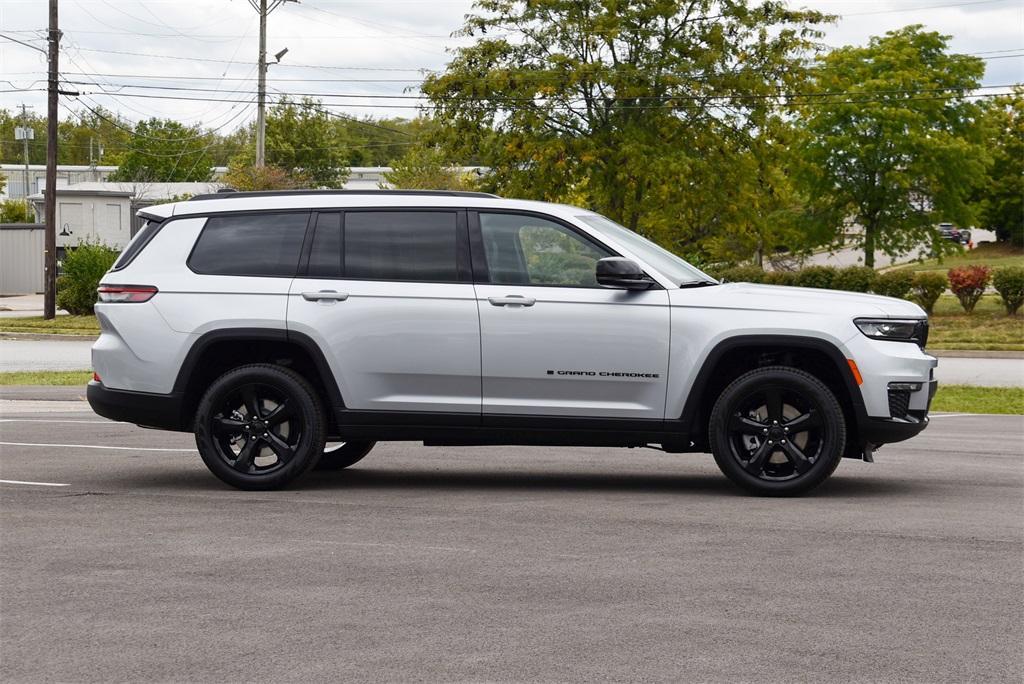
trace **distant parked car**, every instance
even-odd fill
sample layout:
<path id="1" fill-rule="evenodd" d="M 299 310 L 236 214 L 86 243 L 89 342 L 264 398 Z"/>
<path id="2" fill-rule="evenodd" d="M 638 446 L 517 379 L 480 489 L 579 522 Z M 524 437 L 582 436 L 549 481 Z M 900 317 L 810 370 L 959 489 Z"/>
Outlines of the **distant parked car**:
<path id="1" fill-rule="evenodd" d="M 966 245 L 971 242 L 971 232 L 966 229 L 958 229 L 951 223 L 940 223 L 938 227 L 940 235 L 942 238 Z"/>

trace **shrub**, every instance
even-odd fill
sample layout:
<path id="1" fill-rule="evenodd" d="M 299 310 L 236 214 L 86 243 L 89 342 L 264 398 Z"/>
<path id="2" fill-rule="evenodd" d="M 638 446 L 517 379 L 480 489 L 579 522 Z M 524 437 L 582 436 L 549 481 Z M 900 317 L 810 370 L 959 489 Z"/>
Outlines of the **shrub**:
<path id="1" fill-rule="evenodd" d="M 924 309 L 930 316 L 933 312 L 934 305 L 943 292 L 947 289 L 948 283 L 946 276 L 942 273 L 926 271 L 914 273 L 912 280 L 912 299 Z"/>
<path id="2" fill-rule="evenodd" d="M 810 266 L 796 273 L 796 285 L 803 287 L 826 289 L 831 288 L 836 274 L 836 268 L 828 266 Z"/>
<path id="3" fill-rule="evenodd" d="M 993 285 L 1000 295 L 1008 315 L 1015 315 L 1024 303 L 1024 267 L 1016 266 L 1010 266 L 996 269 L 992 279 Z"/>
<path id="4" fill-rule="evenodd" d="M 877 275 L 872 286 L 872 291 L 880 295 L 903 299 L 907 298 L 914 284 L 914 275 L 912 271 L 904 270 L 895 270 L 882 273 Z"/>
<path id="5" fill-rule="evenodd" d="M 760 267 L 754 266 L 738 266 L 719 270 L 717 277 L 728 282 L 764 283 L 766 274 Z"/>
<path id="6" fill-rule="evenodd" d="M 991 271 L 987 266 L 974 265 L 950 269 L 948 273 L 950 288 L 959 300 L 966 313 L 970 314 L 983 294 L 990 279 Z"/>
<path id="7" fill-rule="evenodd" d="M 57 306 L 74 315 L 93 315 L 97 296 L 96 290 L 101 279 L 114 263 L 119 252 L 98 242 L 79 242 L 78 246 L 69 248 L 63 262 L 63 273 L 57 280 Z"/>
<path id="8" fill-rule="evenodd" d="M 770 271 L 764 273 L 763 282 L 766 284 L 788 286 L 792 286 L 796 285 L 797 273 L 792 271 Z"/>
<path id="9" fill-rule="evenodd" d="M 851 266 L 837 270 L 831 285 L 833 289 L 855 292 L 860 292 L 865 293 L 870 291 L 876 276 L 874 269 L 866 266 Z"/>

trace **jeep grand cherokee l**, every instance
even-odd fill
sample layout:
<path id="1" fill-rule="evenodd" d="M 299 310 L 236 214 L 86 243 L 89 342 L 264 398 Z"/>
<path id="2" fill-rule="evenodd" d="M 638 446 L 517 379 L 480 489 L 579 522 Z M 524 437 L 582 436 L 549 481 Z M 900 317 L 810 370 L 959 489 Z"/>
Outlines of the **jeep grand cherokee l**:
<path id="1" fill-rule="evenodd" d="M 656 447 L 672 453 L 711 452 L 724 474 L 747 491 L 794 495 L 826 480 L 844 456 L 869 460 L 877 446 L 909 438 L 927 426 L 936 360 L 924 352 L 929 322 L 920 307 L 902 300 L 853 293 L 737 283 L 721 284 L 678 257 L 598 214 L 571 206 L 503 199 L 482 193 L 293 191 L 207 195 L 143 210 L 147 223 L 102 280 L 96 310 L 102 332 L 92 351 L 97 378 L 87 387 L 90 404 L 102 416 L 154 428 L 194 432 L 200 455 L 214 475 L 239 489 L 281 488 L 314 467 L 344 468 L 362 459 L 378 440 L 413 440 L 429 445 L 514 445 Z"/>

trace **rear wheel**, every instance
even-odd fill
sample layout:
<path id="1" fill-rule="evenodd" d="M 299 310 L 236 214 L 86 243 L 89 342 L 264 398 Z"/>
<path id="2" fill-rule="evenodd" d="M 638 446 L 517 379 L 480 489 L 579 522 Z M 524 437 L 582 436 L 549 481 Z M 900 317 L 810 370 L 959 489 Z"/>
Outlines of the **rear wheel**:
<path id="1" fill-rule="evenodd" d="M 197 410 L 195 425 L 196 442 L 203 460 L 214 475 L 226 483 L 241 489 L 260 490 L 281 488 L 313 467 L 323 451 L 325 440 L 323 412 L 317 395 L 308 382 L 295 372 L 280 366 L 257 364 L 238 368 L 226 373 L 213 382 L 201 400 Z"/>
<path id="2" fill-rule="evenodd" d="M 764 495 L 793 495 L 809 490 L 824 481 L 839 465 L 845 444 L 845 422 L 841 407 L 832 392 L 819 380 L 806 372 L 788 367 L 774 366 L 753 370 L 739 377 L 723 390 L 712 411 L 709 426 L 709 435 L 715 459 L 723 473 L 735 483 L 751 492 Z"/>
<path id="3" fill-rule="evenodd" d="M 377 442 L 371 441 L 347 441 L 349 442 L 331 443 L 327 444 L 316 467 L 317 470 L 340 470 L 355 464 L 363 458 L 372 450 Z"/>

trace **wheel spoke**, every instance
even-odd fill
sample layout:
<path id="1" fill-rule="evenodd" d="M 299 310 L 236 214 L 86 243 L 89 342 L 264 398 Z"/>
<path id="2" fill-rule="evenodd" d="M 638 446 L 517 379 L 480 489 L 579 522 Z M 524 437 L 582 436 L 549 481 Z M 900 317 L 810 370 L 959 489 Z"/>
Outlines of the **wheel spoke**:
<path id="1" fill-rule="evenodd" d="M 247 411 L 249 418 L 260 418 L 262 414 L 259 408 L 259 402 L 256 396 L 254 385 L 246 385 L 240 389 L 240 393 Z"/>
<path id="2" fill-rule="evenodd" d="M 774 450 L 774 446 L 769 446 L 767 442 L 763 442 L 757 450 L 743 466 L 746 471 L 752 475 L 759 476 L 763 470 L 764 464 L 767 459 Z"/>
<path id="3" fill-rule="evenodd" d="M 290 405 L 290 404 L 287 400 L 282 402 L 267 414 L 263 419 L 270 425 L 275 426 L 287 420 L 294 415 Z"/>
<path id="4" fill-rule="evenodd" d="M 252 465 L 258 451 L 257 444 L 258 440 L 254 438 L 250 437 L 245 444 L 238 455 L 233 464 L 234 469 L 244 473 L 249 471 Z"/>
<path id="5" fill-rule="evenodd" d="M 277 455 L 279 462 L 284 463 L 289 462 L 294 455 L 295 447 L 288 444 L 272 431 L 268 431 L 262 439 L 274 452 Z"/>
<path id="6" fill-rule="evenodd" d="M 244 422 L 233 418 L 228 418 L 221 416 L 216 416 L 213 421 L 213 429 L 214 433 L 223 435 L 225 434 L 232 435 L 241 433 L 245 424 Z"/>
<path id="7" fill-rule="evenodd" d="M 730 433 L 751 434 L 761 434 L 762 430 L 766 428 L 765 425 L 751 418 L 737 414 L 731 417 L 729 421 L 728 429 Z"/>
<path id="8" fill-rule="evenodd" d="M 770 387 L 765 393 L 767 416 L 769 421 L 777 421 L 781 423 L 783 419 L 783 403 L 781 390 L 776 387 Z"/>
<path id="9" fill-rule="evenodd" d="M 801 450 L 791 440 L 787 440 L 782 446 L 784 452 L 798 473 L 802 474 L 809 470 L 812 464 Z"/>
<path id="10" fill-rule="evenodd" d="M 817 427 L 821 424 L 818 414 L 813 410 L 809 410 L 808 412 L 800 415 L 782 424 L 793 434 L 801 432 Z"/>

